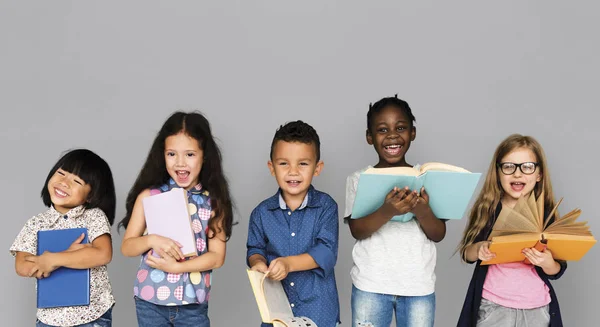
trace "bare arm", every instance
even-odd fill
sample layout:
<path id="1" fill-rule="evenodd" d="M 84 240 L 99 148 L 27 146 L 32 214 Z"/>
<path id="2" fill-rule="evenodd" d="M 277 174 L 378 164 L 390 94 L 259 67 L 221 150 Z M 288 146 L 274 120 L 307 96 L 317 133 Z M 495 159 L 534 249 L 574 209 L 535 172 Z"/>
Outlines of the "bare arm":
<path id="1" fill-rule="evenodd" d="M 150 266 L 161 270 L 170 273 L 199 272 L 220 268 L 224 264 L 226 255 L 226 238 L 224 230 L 221 227 L 221 231 L 214 237 L 208 239 L 208 251 L 201 255 L 187 261 L 177 262 L 172 256 L 168 255 L 162 250 L 158 250 L 159 258 L 149 255 L 146 260 L 146 263 Z"/>
<path id="2" fill-rule="evenodd" d="M 267 261 L 266 258 L 259 254 L 252 254 L 248 259 L 248 264 L 251 269 L 252 270 L 259 271 L 265 273 L 268 269 Z"/>
<path id="3" fill-rule="evenodd" d="M 104 234 L 95 238 L 92 244 L 86 245 L 76 244 L 80 245 L 76 251 L 72 249 L 73 245 L 66 251 L 52 253 L 47 251 L 38 256 L 32 255 L 27 255 L 24 259 L 32 264 L 27 276 L 39 278 L 48 277 L 55 270 L 60 267 L 66 267 L 76 269 L 85 269 L 92 268 L 108 264 L 112 259 L 112 244 L 110 234 Z M 83 239 L 83 235 L 73 243 L 79 243 Z"/>
<path id="4" fill-rule="evenodd" d="M 85 269 L 92 268 L 108 264 L 112 259 L 112 244 L 110 234 L 104 234 L 97 237 L 91 244 L 91 246 L 86 246 L 74 251 L 66 251 L 53 253 L 49 252 L 46 252 L 39 256 L 27 256 L 25 260 L 36 263 L 43 267 L 48 265 L 56 268 L 61 267 L 66 267 L 76 269 Z"/>
<path id="5" fill-rule="evenodd" d="M 142 200 L 150 195 L 150 190 L 148 189 L 140 193 L 135 202 L 131 217 L 121 244 L 121 251 L 124 256 L 133 257 L 141 255 L 149 251 L 150 249 L 161 250 L 168 254 L 173 256 L 177 259 L 181 259 L 184 257 L 181 251 L 181 245 L 175 241 L 159 235 L 142 235 L 146 229 L 145 217 Z"/>
<path id="6" fill-rule="evenodd" d="M 30 274 L 31 270 L 35 267 L 35 263 L 27 261 L 25 258 L 29 256 L 32 256 L 33 254 L 26 252 L 17 251 L 16 253 L 15 260 L 15 269 L 18 276 L 25 277 L 31 277 Z"/>
<path id="7" fill-rule="evenodd" d="M 488 241 L 479 241 L 481 242 L 474 243 L 466 247 L 464 256 L 467 262 L 471 263 L 480 260 L 484 261 L 491 260 L 496 255 L 489 250 L 489 246 L 490 242 Z"/>
<path id="8" fill-rule="evenodd" d="M 421 196 L 418 197 L 418 200 L 413 212 L 427 238 L 435 242 L 440 242 L 445 237 L 446 231 L 446 226 L 445 221 L 438 219 L 435 215 L 431 209 L 429 205 L 429 197 L 423 187 L 421 190 Z"/>
<path id="9" fill-rule="evenodd" d="M 122 241 L 121 248 L 122 254 L 127 257 L 134 257 L 145 253 L 152 248 L 149 235 L 143 236 L 143 234 L 146 228 L 145 218 L 143 209 L 142 200 L 150 195 L 150 190 L 147 189 L 141 192 L 138 196 L 134 205 L 131 216 Z"/>
<path id="10" fill-rule="evenodd" d="M 181 273 L 184 272 L 188 272 L 205 271 L 219 268 L 223 266 L 226 256 L 226 244 L 224 231 L 222 231 L 212 238 L 208 239 L 208 250 L 206 253 L 187 261 L 181 262 L 179 268 L 175 272 Z"/>

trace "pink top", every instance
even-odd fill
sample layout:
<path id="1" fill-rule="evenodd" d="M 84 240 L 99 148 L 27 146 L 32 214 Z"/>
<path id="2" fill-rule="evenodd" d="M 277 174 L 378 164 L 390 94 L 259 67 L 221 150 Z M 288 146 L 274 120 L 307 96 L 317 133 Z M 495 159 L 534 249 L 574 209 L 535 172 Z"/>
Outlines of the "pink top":
<path id="1" fill-rule="evenodd" d="M 551 300 L 548 287 L 539 276 L 535 269 L 535 266 L 522 263 L 521 261 L 515 263 L 511 263 L 490 265 L 484 284 L 483 289 L 482 297 L 488 300 L 505 307 L 520 309 L 531 309 L 541 307 L 549 304 Z"/>

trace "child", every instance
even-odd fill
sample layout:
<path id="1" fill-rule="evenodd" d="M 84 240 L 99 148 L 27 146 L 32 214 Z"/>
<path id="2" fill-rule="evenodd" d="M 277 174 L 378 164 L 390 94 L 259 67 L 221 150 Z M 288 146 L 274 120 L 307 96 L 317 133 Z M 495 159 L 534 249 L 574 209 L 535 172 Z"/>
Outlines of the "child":
<path id="1" fill-rule="evenodd" d="M 360 173 L 371 166 L 352 174 L 347 178 L 345 220 L 349 225 L 353 237 L 357 239 L 352 254 L 354 263 L 351 273 L 353 284 L 351 301 L 353 326 L 390 326 L 395 311 L 396 326 L 433 326 L 435 310 L 435 299 L 434 286 L 435 282 L 436 248 L 434 242 L 439 242 L 444 238 L 446 230 L 445 222 L 436 218 L 428 204 L 429 197 L 423 188 L 420 192 L 397 188 L 391 189 L 381 207 L 373 213 L 358 219 L 349 219 L 352 213 Z M 367 143 L 373 146 L 380 159 L 374 168 L 395 167 L 412 167 L 406 160 L 405 155 L 416 136 L 415 118 L 408 104 L 396 96 L 382 99 L 370 106 L 367 116 L 367 124 L 366 137 Z M 416 218 L 406 222 L 389 221 L 394 216 L 404 214 L 412 211 Z"/>
<path id="2" fill-rule="evenodd" d="M 533 265 L 528 265 L 521 262 L 481 266 L 481 260 L 491 260 L 495 255 L 488 250 L 489 243 L 487 240 L 495 221 L 503 206 L 513 208 L 520 197 L 528 197 L 533 190 L 536 197 L 544 194 L 545 216 L 555 205 L 554 198 L 546 159 L 541 145 L 532 137 L 515 134 L 505 139 L 497 148 L 491 161 L 483 188 L 471 211 L 469 221 L 459 248 L 462 260 L 469 263 L 477 262 L 457 326 L 563 326 L 556 296 L 549 279 L 559 279 L 567 267 L 566 262 L 554 260 L 550 250 L 523 249 L 523 252 Z M 555 217 L 545 217 L 551 220 Z"/>
<path id="3" fill-rule="evenodd" d="M 122 254 L 129 257 L 142 256 L 134 287 L 134 296 L 139 326 L 188 326 L 203 327 L 210 326 L 208 315 L 208 305 L 212 270 L 221 267 L 225 261 L 226 243 L 231 234 L 232 220 L 232 206 L 228 184 L 222 171 L 220 150 L 215 142 L 207 119 L 199 113 L 176 112 L 168 118 L 155 138 L 145 163 L 128 195 L 126 205 L 126 217 L 118 224 L 126 229 L 121 248 Z M 150 195 L 168 191 L 174 188 L 186 189 L 190 213 L 199 256 L 191 258 L 184 258 L 178 242 L 155 234 L 145 235 L 146 226 L 142 200 Z"/>
<path id="4" fill-rule="evenodd" d="M 90 269 L 90 305 L 44 308 L 37 309 L 37 327 L 60 326 L 74 326 L 89 327 L 93 326 L 110 327 L 112 323 L 112 308 L 115 302 L 109 280 L 106 266 L 112 259 L 112 248 L 110 228 L 114 220 L 116 201 L 115 189 L 112 174 L 108 164 L 94 152 L 86 149 L 78 149 L 69 152 L 62 156 L 50 171 L 41 191 L 43 202 L 49 209 L 28 220 L 10 248 L 10 252 L 16 259 L 15 267 L 18 275 L 24 277 L 46 278 L 55 270 L 61 267 L 77 269 Z M 89 244 L 80 244 L 85 235 L 76 238 L 67 251 L 52 253 L 47 251 L 37 257 L 37 231 L 58 229 L 87 228 Z"/>
<path id="5" fill-rule="evenodd" d="M 301 121 L 294 121 L 280 127 L 276 132 L 271 145 L 270 159 L 267 166 L 279 185 L 279 192 L 260 203 L 253 211 L 250 218 L 247 245 L 247 264 L 253 270 L 267 273 L 271 279 L 281 281 L 295 316 L 302 316 L 310 318 L 320 327 L 334 327 L 339 321 L 339 303 L 334 271 L 338 250 L 338 211 L 336 202 L 327 194 L 316 190 L 311 184 L 313 176 L 319 176 L 324 164 L 320 159 L 320 142 L 316 131 L 309 125 Z"/>

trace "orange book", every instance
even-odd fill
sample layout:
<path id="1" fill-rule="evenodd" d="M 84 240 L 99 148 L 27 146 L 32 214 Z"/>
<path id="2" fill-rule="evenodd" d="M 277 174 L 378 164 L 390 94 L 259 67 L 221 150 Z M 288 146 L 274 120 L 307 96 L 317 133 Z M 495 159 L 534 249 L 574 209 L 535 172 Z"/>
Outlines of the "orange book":
<path id="1" fill-rule="evenodd" d="M 547 248 L 551 251 L 554 259 L 572 261 L 580 260 L 591 248 L 596 242 L 586 222 L 576 222 L 581 213 L 581 209 L 576 209 L 561 217 L 557 217 L 553 223 L 544 222 L 544 197 L 542 193 L 536 201 L 533 193 L 527 198 L 520 198 L 514 208 L 503 207 L 493 227 L 490 237 L 490 251 L 497 255 L 494 259 L 482 262 L 482 265 L 524 261 L 522 262 L 529 263 L 522 252 L 523 248 L 535 248 L 539 251 L 543 251 Z M 552 210 L 549 217 L 553 216 L 562 200 L 562 198 Z"/>

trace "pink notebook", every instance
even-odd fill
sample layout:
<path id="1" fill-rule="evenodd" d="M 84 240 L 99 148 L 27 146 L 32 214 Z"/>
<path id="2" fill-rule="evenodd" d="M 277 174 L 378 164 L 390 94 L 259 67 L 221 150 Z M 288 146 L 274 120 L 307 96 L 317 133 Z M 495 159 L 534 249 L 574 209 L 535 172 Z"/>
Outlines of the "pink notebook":
<path id="1" fill-rule="evenodd" d="M 186 194 L 185 190 L 181 188 L 173 188 L 171 191 L 165 192 L 147 197 L 143 199 L 143 204 L 148 234 L 155 234 L 173 239 L 182 245 L 181 251 L 186 257 L 198 255 L 196 245 L 194 234 L 192 229 Z"/>

